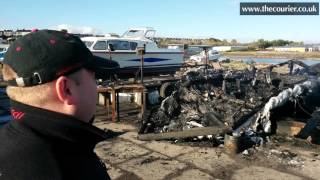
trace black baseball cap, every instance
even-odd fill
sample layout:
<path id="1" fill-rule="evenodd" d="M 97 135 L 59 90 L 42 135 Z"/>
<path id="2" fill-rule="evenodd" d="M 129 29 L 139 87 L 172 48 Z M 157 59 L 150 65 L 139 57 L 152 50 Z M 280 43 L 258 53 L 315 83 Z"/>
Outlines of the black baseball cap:
<path id="1" fill-rule="evenodd" d="M 46 83 L 54 80 L 63 75 L 67 75 L 76 71 L 82 68 L 86 68 L 96 72 L 100 65 L 101 67 L 101 62 L 103 61 L 105 71 L 115 72 L 114 70 L 119 68 L 119 64 L 114 61 L 105 59 L 100 57 L 94 56 L 80 39 L 79 37 L 69 34 L 65 31 L 45 30 L 41 30 L 33 32 L 19 38 L 10 45 L 5 55 L 3 63 L 8 65 L 17 73 L 18 78 L 8 81 L 8 85 L 13 86 L 19 86 L 24 87 L 29 86 L 33 86 Z"/>

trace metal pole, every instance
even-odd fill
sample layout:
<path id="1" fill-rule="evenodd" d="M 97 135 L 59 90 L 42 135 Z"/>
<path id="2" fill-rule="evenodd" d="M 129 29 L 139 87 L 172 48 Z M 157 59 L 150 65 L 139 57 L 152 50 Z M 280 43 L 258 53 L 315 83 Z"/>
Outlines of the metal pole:
<path id="1" fill-rule="evenodd" d="M 111 53 L 114 49 L 113 50 L 113 45 L 112 44 L 108 44 L 108 47 L 109 59 L 112 60 L 112 56 Z"/>
<path id="2" fill-rule="evenodd" d="M 242 92 L 241 91 L 240 79 L 236 79 L 236 84 L 238 92 Z"/>
<path id="3" fill-rule="evenodd" d="M 188 44 L 183 44 L 183 63 L 185 63 L 188 49 Z"/>
<path id="4" fill-rule="evenodd" d="M 223 79 L 222 87 L 222 91 L 223 91 L 225 95 L 226 93 L 226 81 L 227 80 Z"/>
<path id="5" fill-rule="evenodd" d="M 208 70 L 208 50 L 209 49 L 205 48 L 205 62 L 206 60 L 205 64 L 206 62 L 205 67 L 205 75 L 207 75 L 207 70 L 208 72 L 207 68 Z"/>
<path id="6" fill-rule="evenodd" d="M 144 61 L 144 57 L 142 52 L 141 57 L 141 65 L 140 69 L 141 77 L 141 84 L 145 83 L 143 81 L 143 73 Z"/>
<path id="7" fill-rule="evenodd" d="M 139 56 L 140 54 L 141 60 L 140 58 L 141 62 L 140 68 L 141 80 L 141 84 L 143 84 L 143 71 L 144 61 L 145 47 L 146 49 L 145 45 L 145 43 L 143 47 L 137 47 L 136 52 Z"/>
<path id="8" fill-rule="evenodd" d="M 109 53 L 109 59 L 112 60 L 111 52 L 110 48 L 108 51 Z"/>

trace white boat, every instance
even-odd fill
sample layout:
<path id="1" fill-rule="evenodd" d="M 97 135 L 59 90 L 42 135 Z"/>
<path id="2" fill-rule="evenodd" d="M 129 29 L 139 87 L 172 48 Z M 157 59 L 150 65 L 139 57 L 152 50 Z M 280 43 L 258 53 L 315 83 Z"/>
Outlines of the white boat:
<path id="1" fill-rule="evenodd" d="M 123 74 L 132 75 L 140 68 L 141 60 L 140 62 L 141 56 L 136 53 L 136 49 L 139 47 L 145 47 L 144 62 L 144 68 L 143 70 L 145 74 L 168 74 L 174 72 L 182 66 L 183 60 L 183 50 L 179 49 L 175 49 L 159 48 L 153 38 L 155 34 L 155 30 L 152 28 L 133 28 L 135 29 L 130 29 L 121 36 L 117 36 L 113 35 L 102 37 L 85 37 L 81 39 L 86 45 L 93 54 L 104 58 L 107 60 L 111 59 L 119 63 L 120 67 L 119 74 Z"/>
<path id="2" fill-rule="evenodd" d="M 192 61 L 199 62 L 205 62 L 206 58 L 206 56 L 205 51 L 201 51 L 200 53 L 192 56 L 190 56 L 190 60 Z M 208 51 L 208 59 L 209 61 L 218 60 L 221 56 L 218 51 L 212 49 Z"/>

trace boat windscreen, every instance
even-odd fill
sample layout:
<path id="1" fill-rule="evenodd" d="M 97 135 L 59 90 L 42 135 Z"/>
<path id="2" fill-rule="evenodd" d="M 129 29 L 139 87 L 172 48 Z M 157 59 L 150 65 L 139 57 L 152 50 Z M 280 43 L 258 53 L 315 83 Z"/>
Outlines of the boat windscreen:
<path id="1" fill-rule="evenodd" d="M 83 41 L 87 47 L 88 48 L 90 48 L 92 46 L 93 42 L 94 41 Z"/>
<path id="2" fill-rule="evenodd" d="M 130 30 L 126 32 L 123 36 L 124 37 L 139 37 L 144 35 L 144 31 L 142 30 Z"/>

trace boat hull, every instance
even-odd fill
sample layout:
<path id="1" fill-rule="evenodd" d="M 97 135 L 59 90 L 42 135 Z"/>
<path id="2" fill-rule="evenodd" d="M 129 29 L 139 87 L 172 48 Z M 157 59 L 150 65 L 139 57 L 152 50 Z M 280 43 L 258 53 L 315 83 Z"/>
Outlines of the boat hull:
<path id="1" fill-rule="evenodd" d="M 179 52 L 146 52 L 143 57 L 144 61 L 143 72 L 145 75 L 168 74 L 172 74 L 182 66 L 183 60 L 183 53 Z M 120 67 L 118 71 L 118 76 L 134 76 L 141 66 L 141 55 L 139 55 L 134 52 L 112 52 L 111 55 L 107 52 L 93 52 L 94 55 L 110 60 L 110 59 L 119 63 Z"/>

